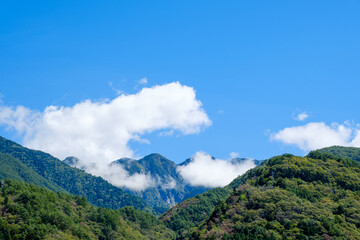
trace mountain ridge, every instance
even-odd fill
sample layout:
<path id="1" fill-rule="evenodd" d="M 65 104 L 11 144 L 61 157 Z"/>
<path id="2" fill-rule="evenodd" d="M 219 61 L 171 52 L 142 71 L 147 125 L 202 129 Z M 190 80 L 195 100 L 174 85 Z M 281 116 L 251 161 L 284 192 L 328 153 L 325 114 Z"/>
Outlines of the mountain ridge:
<path id="1" fill-rule="evenodd" d="M 71 193 L 77 195 L 85 196 L 94 205 L 115 209 L 125 206 L 133 206 L 137 209 L 145 210 L 151 212 L 152 210 L 143 199 L 137 197 L 129 194 L 123 190 L 112 185 L 100 177 L 96 177 L 84 172 L 83 170 L 71 167 L 65 163 L 47 153 L 40 151 L 26 148 L 14 142 L 1 137 L 0 138 L 0 153 L 8 154 L 17 159 L 28 167 L 35 171 L 39 175 L 51 182 Z"/>

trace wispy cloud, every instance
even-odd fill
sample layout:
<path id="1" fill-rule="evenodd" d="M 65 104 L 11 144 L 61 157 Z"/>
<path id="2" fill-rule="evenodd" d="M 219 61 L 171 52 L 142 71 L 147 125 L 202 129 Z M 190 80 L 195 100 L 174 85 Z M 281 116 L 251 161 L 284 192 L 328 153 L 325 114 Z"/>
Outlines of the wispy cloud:
<path id="1" fill-rule="evenodd" d="M 194 186 L 217 187 L 224 186 L 228 184 L 237 177 L 255 166 L 254 162 L 251 159 L 235 164 L 228 161 L 217 159 L 213 159 L 209 154 L 202 152 L 197 152 L 188 165 L 178 167 L 178 171 L 185 180 L 190 184 Z"/>
<path id="2" fill-rule="evenodd" d="M 309 116 L 310 115 L 306 112 L 301 112 L 303 113 L 300 113 L 295 116 L 295 120 L 302 121 L 306 120 Z"/>
<path id="3" fill-rule="evenodd" d="M 133 95 L 121 95 L 112 100 L 96 101 L 88 100 L 78 103 L 71 107 L 47 106 L 43 112 L 32 110 L 22 106 L 13 107 L 5 106 L 0 106 L 0 124 L 23 134 L 23 144 L 28 147 L 45 151 L 61 159 L 70 156 L 75 156 L 82 160 L 86 166 L 91 167 L 91 173 L 103 176 L 111 182 L 113 178 L 113 174 L 105 176 L 102 166 L 106 165 L 112 161 L 121 157 L 133 157 L 133 150 L 128 146 L 128 142 L 132 140 L 149 143 L 147 140 L 140 138 L 144 134 L 158 130 L 169 131 L 177 131 L 183 134 L 191 134 L 200 132 L 203 128 L 212 124 L 201 104 L 196 98 L 195 90 L 178 82 L 146 88 Z"/>
<path id="4" fill-rule="evenodd" d="M 148 83 L 148 79 L 145 77 L 139 80 L 139 84 L 146 85 Z"/>
<path id="5" fill-rule="evenodd" d="M 360 147 L 360 130 L 358 125 L 354 125 L 347 123 L 342 124 L 336 123 L 332 123 L 331 125 L 327 125 L 323 122 L 312 122 L 305 125 L 286 128 L 278 132 L 271 135 L 271 140 L 279 141 L 285 144 L 290 145 L 294 145 L 303 150 L 308 151 L 321 148 L 335 145 L 346 146 L 351 146 Z"/>
<path id="6" fill-rule="evenodd" d="M 90 167 L 85 168 L 86 171 L 102 177 L 107 180 L 114 185 L 120 187 L 125 187 L 133 190 L 140 191 L 144 190 L 147 188 L 155 186 L 156 182 L 154 180 L 149 174 L 137 173 L 130 175 L 122 166 L 118 165 L 101 165 L 97 164 L 95 169 Z"/>
<path id="7" fill-rule="evenodd" d="M 117 95 L 125 94 L 125 91 L 119 89 L 115 87 L 113 83 L 110 81 L 108 84 L 111 88 L 116 94 Z"/>

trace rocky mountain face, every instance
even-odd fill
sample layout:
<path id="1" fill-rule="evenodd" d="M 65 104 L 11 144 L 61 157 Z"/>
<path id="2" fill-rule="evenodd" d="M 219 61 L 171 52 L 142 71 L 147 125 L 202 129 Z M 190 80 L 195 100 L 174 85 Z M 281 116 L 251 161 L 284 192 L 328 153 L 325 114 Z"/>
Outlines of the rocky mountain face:
<path id="1" fill-rule="evenodd" d="M 201 187 L 195 187 L 186 183 L 176 169 L 177 165 L 170 160 L 159 154 L 151 154 L 139 160 L 124 158 L 118 160 L 111 163 L 113 165 L 120 165 L 129 172 L 130 175 L 137 173 L 145 174 L 150 176 L 152 180 L 152 186 L 142 191 L 136 191 L 124 188 L 128 192 L 134 195 L 141 197 L 151 206 L 159 212 L 164 212 L 164 211 L 187 198 L 195 196 L 197 194 L 205 192 L 209 188 Z"/>

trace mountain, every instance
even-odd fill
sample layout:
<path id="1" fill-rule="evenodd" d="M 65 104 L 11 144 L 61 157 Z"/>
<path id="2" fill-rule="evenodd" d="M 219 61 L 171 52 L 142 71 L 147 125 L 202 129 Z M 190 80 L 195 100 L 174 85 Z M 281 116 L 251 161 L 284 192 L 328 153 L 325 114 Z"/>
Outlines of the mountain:
<path id="1" fill-rule="evenodd" d="M 51 190 L 58 192 L 65 192 L 67 191 L 57 185 L 46 179 L 37 173 L 19 160 L 8 154 L 0 153 L 0 179 L 12 179 L 29 183 L 32 183 L 38 186 L 45 187 Z"/>
<path id="2" fill-rule="evenodd" d="M 4 186 L 0 186 L 0 208 L 1 212 L 0 225 L 0 239 L 72 239 L 160 239 L 174 239 L 175 235 L 172 231 L 166 228 L 163 223 L 154 216 L 150 214 L 136 210 L 132 207 L 126 207 L 116 210 L 94 207 L 83 197 L 75 196 L 65 193 L 57 193 L 34 185 L 12 180 L 6 180 Z"/>
<path id="3" fill-rule="evenodd" d="M 125 188 L 126 191 L 134 195 L 141 197 L 159 213 L 163 213 L 168 209 L 176 204 L 181 202 L 188 198 L 191 198 L 210 189 L 210 188 L 199 186 L 192 186 L 185 181 L 177 169 L 178 167 L 187 165 L 194 161 L 192 158 L 187 159 L 183 162 L 177 165 L 175 163 L 161 155 L 156 153 L 157 154 L 151 154 L 139 160 L 136 160 L 128 158 L 122 158 L 111 163 L 111 165 L 121 165 L 130 175 L 137 174 L 135 173 L 149 175 L 153 181 L 153 186 L 143 191 L 135 191 Z M 244 158 L 235 158 L 230 161 L 234 166 L 250 159 Z M 258 159 L 253 161 L 257 165 L 261 163 Z M 215 157 L 211 157 L 214 161 Z"/>
<path id="4" fill-rule="evenodd" d="M 322 153 L 327 153 L 332 154 L 339 157 L 353 159 L 351 160 L 359 161 L 360 163 L 360 148 L 352 147 L 333 146 L 332 147 L 328 147 L 317 150 L 315 151 Z"/>
<path id="5" fill-rule="evenodd" d="M 177 165 L 170 160 L 159 154 L 151 154 L 139 160 L 136 160 L 128 158 L 122 158 L 111 163 L 111 165 L 120 165 L 132 175 L 136 173 L 150 175 L 153 182 L 153 186 L 148 188 L 143 191 L 136 191 L 124 188 L 128 192 L 134 195 L 141 197 L 152 207 L 159 213 L 162 213 L 171 207 L 187 198 L 195 196 L 197 194 L 205 192 L 209 188 L 201 187 L 194 187 L 186 183 L 176 169 Z"/>
<path id="6" fill-rule="evenodd" d="M 317 151 L 313 151 L 307 157 L 298 157 L 288 154 L 271 158 L 235 180 L 226 188 L 214 189 L 192 199 L 187 200 L 171 209 L 161 217 L 165 224 L 177 232 L 179 239 L 185 238 L 198 239 L 360 239 L 360 164 L 356 161 Z M 200 207 L 207 203 L 209 203 L 206 211 Z M 187 227 L 179 228 L 187 223 Z M 215 194 L 216 189 L 220 194 Z M 214 207 L 212 205 L 218 200 Z M 196 215 L 196 220 L 192 217 Z"/>
<path id="7" fill-rule="evenodd" d="M 152 210 L 143 199 L 129 194 L 123 190 L 112 185 L 100 177 L 96 177 L 86 173 L 82 170 L 68 166 L 67 164 L 49 154 L 39 151 L 29 149 L 7 139 L 0 137 L 0 151 L 2 158 L 12 156 L 5 161 L 10 161 L 14 160 L 12 164 L 17 165 L 22 167 L 27 166 L 27 170 L 32 169 L 31 174 L 35 172 L 37 177 L 40 176 L 43 182 L 39 186 L 49 186 L 49 189 L 58 190 L 64 189 L 70 193 L 76 195 L 85 196 L 89 202 L 97 206 L 105 207 L 115 209 L 126 206 L 133 206 L 137 209 L 144 210 L 151 212 Z M 38 183 L 29 180 L 26 182 Z M 1 167 L 0 172 L 5 172 Z M 44 179 L 47 180 L 45 184 Z"/>

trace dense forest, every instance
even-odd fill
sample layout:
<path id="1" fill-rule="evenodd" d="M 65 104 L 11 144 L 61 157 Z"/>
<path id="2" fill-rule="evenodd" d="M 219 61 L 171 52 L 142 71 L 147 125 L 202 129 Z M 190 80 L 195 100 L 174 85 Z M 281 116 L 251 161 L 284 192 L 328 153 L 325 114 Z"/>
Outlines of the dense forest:
<path id="1" fill-rule="evenodd" d="M 328 147 L 324 148 L 314 151 L 314 152 L 325 153 L 329 153 L 336 156 L 343 158 L 348 158 L 360 162 L 360 148 L 352 147 L 333 146 L 332 147 Z"/>
<path id="2" fill-rule="evenodd" d="M 5 180 L 0 189 L 0 239 L 34 239 L 130 239 L 173 239 L 175 235 L 172 231 L 166 228 L 163 223 L 154 216 L 148 213 L 136 210 L 132 207 L 126 207 L 116 210 L 112 210 L 93 206 L 87 201 L 85 197 L 75 196 L 65 193 L 56 193 L 44 188 L 22 182 L 11 180 Z"/>
<path id="3" fill-rule="evenodd" d="M 0 179 L 12 179 L 25 182 L 32 183 L 38 186 L 45 187 L 51 190 L 58 192 L 65 192 L 67 191 L 57 185 L 46 179 L 37 173 L 31 168 L 26 165 L 16 158 L 15 158 L 9 154 L 0 153 Z"/>
<path id="4" fill-rule="evenodd" d="M 261 165 L 249 171 L 224 189 L 232 186 L 233 192 L 228 196 L 224 195 L 223 199 L 217 203 L 213 211 L 202 211 L 204 218 L 198 227 L 181 231 L 173 225 L 174 220 L 180 223 L 188 222 L 193 215 L 194 205 L 182 205 L 182 209 L 170 209 L 162 218 L 167 226 L 176 230 L 179 238 L 202 239 L 360 239 L 360 164 L 356 161 L 335 156 L 331 154 L 314 151 L 306 157 L 298 157 L 288 154 L 271 158 Z M 197 201 L 202 203 L 211 202 L 214 195 L 203 196 L 188 200 L 188 202 Z M 211 212 L 210 217 L 207 212 Z M 198 218 L 197 222 L 202 219 Z"/>

